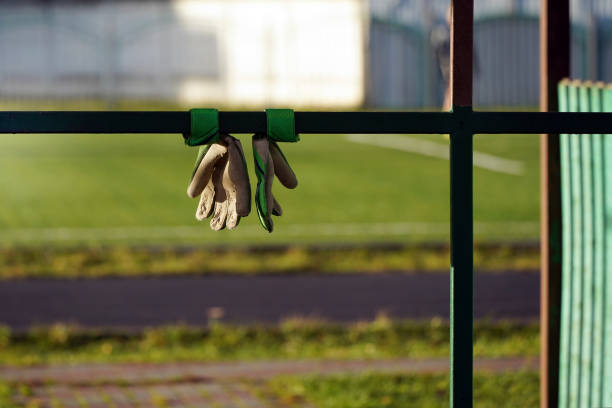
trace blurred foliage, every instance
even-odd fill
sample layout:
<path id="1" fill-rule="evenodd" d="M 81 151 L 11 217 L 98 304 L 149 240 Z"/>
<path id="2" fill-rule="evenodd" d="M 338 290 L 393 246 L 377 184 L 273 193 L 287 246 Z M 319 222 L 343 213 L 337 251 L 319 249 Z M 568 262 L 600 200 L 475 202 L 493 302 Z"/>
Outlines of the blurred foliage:
<path id="1" fill-rule="evenodd" d="M 11 334 L 10 329 L 8 326 L 0 325 L 0 350 L 2 350 L 8 347 L 10 343 L 11 338 Z"/>
<path id="2" fill-rule="evenodd" d="M 155 328 L 135 333 L 110 333 L 80 330 L 73 326 L 59 324 L 46 328 L 36 328 L 24 334 L 10 334 L 0 350 L 0 364 L 18 365 L 75 363 L 82 362 L 148 362 L 318 358 L 331 359 L 379 359 L 400 357 L 417 358 L 446 357 L 449 353 L 449 327 L 447 322 L 437 318 L 427 321 L 394 321 L 382 315 L 372 321 L 343 325 L 308 319 L 292 318 L 277 326 L 254 325 L 250 326 L 239 326 L 213 322 L 207 330 L 183 325 Z M 537 324 L 523 324 L 508 322 L 480 322 L 475 325 L 474 348 L 475 357 L 537 356 L 539 352 L 539 328 Z"/>
<path id="3" fill-rule="evenodd" d="M 0 249 L 0 278 L 53 277 L 89 277 L 188 274 L 200 275 L 213 274 L 231 274 L 246 275 L 262 273 L 284 274 L 299 273 L 375 273 L 393 271 L 440 271 L 447 274 L 450 256 L 449 247 L 445 245 L 431 245 L 423 244 L 404 246 L 356 246 L 320 248 L 304 246 L 261 248 L 221 248 L 217 249 L 169 247 L 132 248 L 119 246 L 105 247 L 59 248 L 10 248 Z M 488 271 L 511 270 L 539 270 L 539 249 L 538 245 L 489 244 L 476 246 L 475 257 L 475 269 Z"/>
<path id="4" fill-rule="evenodd" d="M 0 407 L 5 408 L 17 408 L 21 407 L 14 402 L 14 396 L 18 393 L 14 386 L 1 380 L 0 381 Z"/>

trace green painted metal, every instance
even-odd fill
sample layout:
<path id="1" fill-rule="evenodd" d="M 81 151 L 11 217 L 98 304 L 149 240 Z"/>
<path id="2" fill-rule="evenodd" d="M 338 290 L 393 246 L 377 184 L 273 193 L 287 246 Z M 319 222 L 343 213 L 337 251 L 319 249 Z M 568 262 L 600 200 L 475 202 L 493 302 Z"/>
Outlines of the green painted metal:
<path id="1" fill-rule="evenodd" d="M 586 407 L 600 407 L 612 405 L 612 396 L 608 390 L 612 390 L 612 357 L 604 351 L 611 350 L 612 320 L 612 288 L 610 284 L 612 269 L 612 182 L 612 139 L 604 134 L 561 134 L 561 147 L 563 231 L 562 304 L 559 389 L 559 408 Z M 559 109 L 566 112 L 612 112 L 612 92 L 609 88 L 604 91 L 602 85 L 574 81 L 561 83 L 559 87 Z"/>
<path id="2" fill-rule="evenodd" d="M 605 208 L 604 204 L 605 192 L 605 181 L 603 172 L 595 172 L 593 177 L 594 191 L 594 212 L 595 216 L 594 223 L 595 227 L 594 264 L 594 283 L 595 293 L 593 305 L 593 324 L 591 329 L 594 334 L 593 345 L 593 358 L 592 401 L 602 400 L 604 351 L 603 344 L 603 331 L 605 327 L 604 299 L 603 294 L 598 288 L 605 288 L 605 229 Z M 596 133 L 593 137 L 593 168 L 605 169 L 604 150 L 604 135 Z M 602 99 L 603 93 L 601 87 L 592 88 L 591 101 L 591 112 L 603 112 Z"/>
<path id="3" fill-rule="evenodd" d="M 603 362 L 601 378 L 605 380 L 607 384 L 612 377 L 612 359 L 610 355 L 612 348 L 612 310 L 612 271 L 612 164 L 612 134 L 607 134 L 603 139 L 603 151 L 607 156 L 604 166 L 603 178 L 604 200 L 605 203 L 603 207 L 606 216 L 604 227 L 604 258 L 605 270 L 602 278 L 604 282 L 602 287 L 606 288 L 602 298 L 602 322 L 606 324 L 602 331 L 602 344 L 603 348 L 601 357 Z M 612 88 L 607 87 L 604 92 L 602 109 L 607 112 L 612 112 Z M 602 406 L 612 406 L 612 386 L 602 386 L 603 395 L 602 398 Z"/>
<path id="4" fill-rule="evenodd" d="M 603 173 L 595 169 L 602 169 L 605 162 L 603 155 L 603 134 L 592 134 L 592 147 L 593 190 L 592 194 L 593 204 L 593 232 L 595 239 L 593 244 L 592 265 L 593 270 L 592 285 L 592 317 L 590 330 L 593 335 L 591 347 L 592 364 L 590 368 L 592 374 L 588 386 L 592 391 L 589 395 L 588 403 L 592 405 L 593 401 L 601 401 L 603 356 L 602 339 L 604 325 L 603 320 L 603 292 L 597 288 L 603 288 L 605 250 L 604 245 L 604 194 Z M 590 87 L 590 112 L 602 112 L 602 90 L 601 86 Z"/>
<path id="5" fill-rule="evenodd" d="M 582 319 L 582 283 L 581 276 L 578 272 L 581 268 L 583 259 L 581 239 L 583 214 L 581 195 L 581 151 L 580 136 L 572 133 L 569 138 L 570 152 L 570 158 L 573 164 L 570 174 L 570 180 L 566 187 L 570 188 L 570 192 L 572 211 L 572 218 L 573 230 L 572 245 L 569 249 L 572 253 L 572 260 L 571 264 L 573 271 L 571 282 L 572 297 L 574 301 L 570 306 L 572 310 L 572 317 L 570 329 L 571 337 L 569 362 L 572 368 L 569 378 L 570 398 L 570 407 L 576 403 L 572 399 L 579 393 L 580 362 L 577 358 L 580 354 Z M 578 88 L 570 85 L 568 94 L 570 111 L 576 112 L 578 108 Z"/>
<path id="6" fill-rule="evenodd" d="M 592 341 L 589 337 L 591 329 L 592 318 L 593 282 L 593 243 L 588 237 L 593 237 L 593 200 L 592 135 L 580 135 L 579 139 L 583 169 L 581 173 L 582 199 L 582 216 L 583 230 L 582 249 L 583 255 L 582 266 L 583 270 L 582 279 L 582 322 L 580 338 L 581 342 L 580 352 L 581 356 L 579 361 L 580 367 L 580 376 L 578 386 L 579 394 L 589 407 L 589 401 L 591 393 L 586 390 L 591 390 L 592 366 Z M 578 110 L 586 112 L 590 110 L 589 88 L 585 86 L 578 87 L 579 97 Z"/>
<path id="7" fill-rule="evenodd" d="M 569 326 L 562 323 L 560 333 L 560 353 L 559 376 L 559 389 L 561 390 L 566 388 L 569 381 L 569 371 L 570 367 L 564 363 L 564 355 L 571 345 L 571 337 L 569 334 Z M 560 161 L 565 164 L 561 167 L 561 177 L 562 183 L 567 182 L 570 178 L 572 162 L 570 158 L 569 140 L 570 134 L 560 134 Z M 562 317 L 571 319 L 571 311 L 570 307 L 571 301 L 571 270 L 562 274 L 562 279 L 561 288 L 562 292 L 561 315 Z M 562 242 L 562 247 L 567 248 L 571 247 L 572 239 L 571 207 L 566 207 L 562 214 L 562 223 L 563 227 Z M 558 88 L 559 102 L 559 111 L 568 112 L 568 88 L 565 83 L 561 83 Z M 561 188 L 561 195 L 563 203 L 571 201 L 571 190 L 568 188 Z M 567 392 L 559 392 L 559 407 L 567 407 Z M 571 251 L 562 251 L 562 264 L 567 265 L 571 263 Z"/>

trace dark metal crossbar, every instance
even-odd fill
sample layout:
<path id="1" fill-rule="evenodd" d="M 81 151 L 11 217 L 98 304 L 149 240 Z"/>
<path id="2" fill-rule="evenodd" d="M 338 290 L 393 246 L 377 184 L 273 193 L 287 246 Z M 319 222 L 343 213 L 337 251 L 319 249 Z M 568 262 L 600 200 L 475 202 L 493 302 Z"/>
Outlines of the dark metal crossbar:
<path id="1" fill-rule="evenodd" d="M 506 112 L 475 112 L 469 107 L 456 106 L 452 112 L 295 112 L 296 132 L 304 134 L 349 134 L 353 133 L 372 134 L 396 133 L 411 134 L 450 134 L 451 220 L 451 405 L 455 407 L 472 406 L 473 394 L 472 386 L 473 374 L 472 334 L 473 320 L 473 191 L 472 170 L 473 134 L 571 133 L 600 134 L 612 133 L 612 113 Z M 182 134 L 190 131 L 190 113 L 185 111 L 132 112 L 43 111 L 38 112 L 15 111 L 0 113 L 0 133 L 159 133 Z M 222 133 L 251 133 L 266 132 L 266 114 L 262 112 L 219 112 L 219 126 Z"/>
<path id="2" fill-rule="evenodd" d="M 558 133 L 612 134 L 612 113 L 502 112 L 476 112 L 472 111 L 473 41 L 473 0 L 451 0 L 451 45 L 450 84 L 453 112 L 295 112 L 296 132 L 304 134 L 355 133 L 376 134 L 391 133 L 450 134 L 451 234 L 451 338 L 450 407 L 473 407 L 473 167 L 473 134 L 548 134 L 542 136 L 543 189 L 542 214 L 542 320 L 541 407 L 557 407 L 560 264 L 549 250 L 560 247 L 559 225 L 561 217 L 559 201 L 560 191 Z M 187 133 L 190 129 L 190 114 L 184 111 L 164 112 L 32 112 L 0 112 L 0 133 Z M 541 108 L 545 111 L 556 111 L 556 83 L 569 75 L 569 0 L 541 0 Z M 224 133 L 254 133 L 266 131 L 266 116 L 264 112 L 219 112 L 220 131 Z"/>
<path id="3" fill-rule="evenodd" d="M 576 133 L 612 133 L 612 113 L 509 112 L 481 112 L 458 108 L 455 112 L 295 112 L 296 132 L 304 134 L 335 134 L 350 133 L 373 134 L 400 133 L 445 134 L 465 130 L 473 134 Z M 190 114 L 186 111 L 95 112 L 89 111 L 12 111 L 0 113 L 0 133 L 187 133 L 190 128 Z M 266 112 L 223 112 L 219 113 L 220 131 L 226 133 L 254 133 L 266 131 Z"/>

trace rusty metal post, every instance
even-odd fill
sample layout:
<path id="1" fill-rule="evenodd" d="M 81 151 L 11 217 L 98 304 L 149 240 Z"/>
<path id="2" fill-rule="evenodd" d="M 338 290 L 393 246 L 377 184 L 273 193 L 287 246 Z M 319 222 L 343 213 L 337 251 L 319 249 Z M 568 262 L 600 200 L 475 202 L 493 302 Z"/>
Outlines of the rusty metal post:
<path id="1" fill-rule="evenodd" d="M 473 178 L 472 81 L 473 49 L 473 0 L 451 0 L 451 32 L 450 81 L 452 110 L 458 119 L 456 127 L 451 133 L 450 138 L 451 221 L 451 259 L 450 282 L 451 352 L 450 401 L 451 407 L 473 407 Z"/>
<path id="2" fill-rule="evenodd" d="M 561 291 L 561 195 L 560 148 L 559 134 L 542 134 L 541 139 L 541 284 L 540 317 L 541 348 L 540 355 L 540 404 L 542 408 L 557 408 L 558 404 Z M 540 111 L 558 111 L 557 83 L 570 75 L 570 29 L 569 0 L 541 0 L 540 33 Z"/>
<path id="3" fill-rule="evenodd" d="M 473 0 L 451 0 L 451 26 L 450 77 L 451 99 L 453 107 L 458 106 L 472 108 L 472 87 L 473 65 Z"/>

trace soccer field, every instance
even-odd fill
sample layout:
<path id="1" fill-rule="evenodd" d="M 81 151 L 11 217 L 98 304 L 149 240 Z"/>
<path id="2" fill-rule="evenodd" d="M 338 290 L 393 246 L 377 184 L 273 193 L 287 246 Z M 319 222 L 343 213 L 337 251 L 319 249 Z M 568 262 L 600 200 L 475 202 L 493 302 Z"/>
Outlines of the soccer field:
<path id="1" fill-rule="evenodd" d="M 281 145 L 300 182 L 296 190 L 286 190 L 277 181 L 273 187 L 285 215 L 275 219 L 275 231 L 270 235 L 259 227 L 253 204 L 251 214 L 233 231 L 212 232 L 206 223 L 198 223 L 194 217 L 197 202 L 188 198 L 185 193 L 197 149 L 185 146 L 180 135 L 0 135 L 0 245 L 97 243 L 218 244 L 265 243 L 447 240 L 449 213 L 449 164 L 443 153 L 448 143 L 442 136 L 388 136 L 303 135 L 300 143 Z M 475 137 L 475 150 L 481 153 L 474 171 L 476 240 L 537 238 L 539 209 L 539 138 L 532 135 L 492 135 Z M 250 135 L 241 135 L 253 186 L 254 180 Z M 503 165 L 500 171 L 490 166 L 491 156 Z M 504 170 L 504 160 L 512 160 L 509 171 Z"/>

